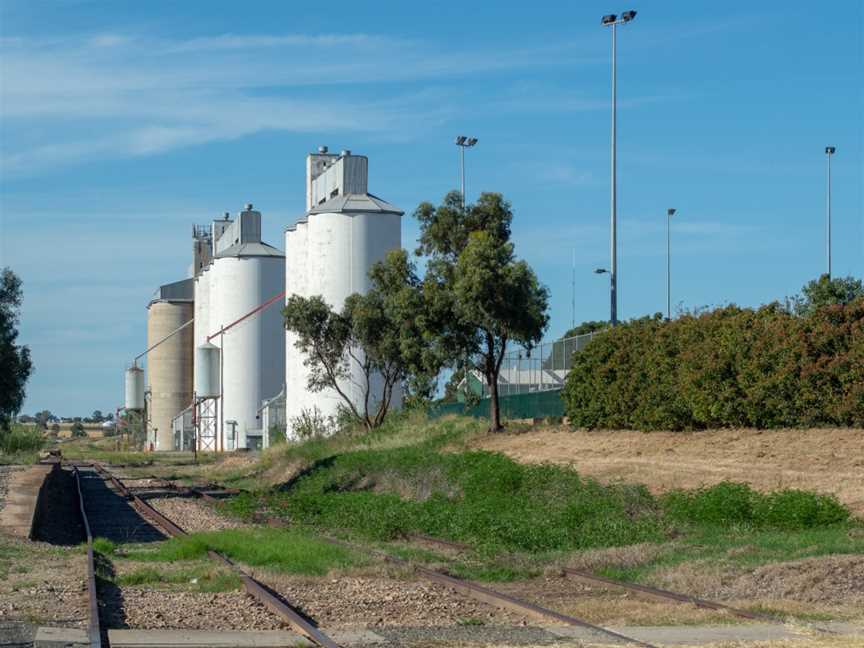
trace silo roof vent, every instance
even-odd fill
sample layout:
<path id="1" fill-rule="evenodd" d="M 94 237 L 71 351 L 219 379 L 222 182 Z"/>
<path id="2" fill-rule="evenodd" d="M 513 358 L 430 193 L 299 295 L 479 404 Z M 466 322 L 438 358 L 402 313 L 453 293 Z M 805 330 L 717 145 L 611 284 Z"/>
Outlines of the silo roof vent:
<path id="1" fill-rule="evenodd" d="M 351 151 L 347 149 L 343 149 L 345 150 L 342 150 L 340 155 L 343 157 L 349 156 L 351 155 Z"/>
<path id="2" fill-rule="evenodd" d="M 328 148 L 327 146 L 319 146 L 318 149 L 318 153 L 324 155 L 322 154 L 327 154 L 329 149 Z"/>
<path id="3" fill-rule="evenodd" d="M 251 211 L 253 208 L 253 204 L 251 203 L 247 203 L 245 206 L 245 210 L 247 211 Z"/>

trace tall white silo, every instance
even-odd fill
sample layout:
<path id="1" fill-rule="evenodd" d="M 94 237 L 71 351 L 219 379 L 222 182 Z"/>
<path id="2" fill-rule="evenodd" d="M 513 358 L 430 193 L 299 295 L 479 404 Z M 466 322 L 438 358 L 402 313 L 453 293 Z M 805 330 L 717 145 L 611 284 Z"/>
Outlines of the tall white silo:
<path id="1" fill-rule="evenodd" d="M 401 210 L 367 192 L 368 162 L 364 156 L 353 156 L 347 151 L 338 156 L 328 155 L 325 148 L 324 153 L 310 156 L 307 165 L 307 213 L 295 225 L 286 229 L 286 253 L 294 257 L 286 266 L 286 298 L 293 294 L 309 297 L 319 295 L 334 309 L 341 309 L 346 298 L 353 293 L 365 293 L 371 284 L 367 274 L 373 264 L 383 259 L 389 251 L 401 247 Z M 310 394 L 307 386 L 303 355 L 293 347 L 294 337 L 289 331 L 286 335 L 286 375 L 288 379 L 286 397 L 287 434 L 291 437 L 290 419 L 316 406 L 324 416 L 336 415 L 342 401 L 334 389 Z M 339 386 L 343 392 L 349 393 L 353 402 L 362 410 L 364 381 L 358 367 L 352 365 L 352 375 Z M 380 381 L 373 379 L 372 401 L 380 399 L 382 390 Z M 396 389 L 392 403 L 397 408 L 401 401 L 401 395 Z"/>
<path id="2" fill-rule="evenodd" d="M 225 450 L 247 447 L 246 436 L 261 434 L 258 412 L 261 402 L 278 394 L 284 383 L 285 338 L 281 312 L 281 300 L 235 324 L 239 320 L 284 290 L 285 258 L 283 252 L 260 241 L 260 214 L 249 206 L 220 237 L 214 244 L 217 250 L 207 274 L 210 274 L 210 306 L 209 325 L 213 334 L 226 326 L 226 332 L 213 338 L 211 342 L 222 349 L 222 392 L 220 421 Z"/>

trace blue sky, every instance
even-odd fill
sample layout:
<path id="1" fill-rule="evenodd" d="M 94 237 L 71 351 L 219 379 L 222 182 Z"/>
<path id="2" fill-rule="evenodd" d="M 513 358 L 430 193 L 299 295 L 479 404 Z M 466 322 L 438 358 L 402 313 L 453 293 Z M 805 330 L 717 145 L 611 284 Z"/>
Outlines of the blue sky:
<path id="1" fill-rule="evenodd" d="M 0 266 L 12 266 L 26 288 L 20 339 L 31 347 L 36 367 L 24 412 L 44 409 L 68 415 L 111 410 L 122 400 L 122 370 L 146 344 L 146 304 L 156 286 L 185 277 L 191 254 L 191 227 L 252 201 L 264 214 L 266 240 L 282 248 L 282 229 L 303 211 L 305 154 L 321 144 L 370 156 L 370 191 L 405 209 L 403 243 L 411 248 L 418 232 L 410 214 L 421 200 L 437 201 L 458 183 L 457 133 L 477 136 L 480 143 L 467 154 L 469 200 L 484 190 L 501 191 L 513 203 L 516 253 L 528 260 L 551 291 L 551 338 L 567 329 L 571 319 L 571 263 L 576 250 L 576 321 L 608 317 L 608 279 L 591 271 L 608 263 L 610 35 L 598 22 L 602 14 L 634 8 L 638 18 L 619 30 L 619 315 L 625 319 L 665 309 L 665 211 L 678 209 L 673 225 L 673 303 L 687 308 L 728 303 L 756 305 L 792 294 L 824 270 L 825 145 L 838 147 L 833 166 L 834 274 L 864 276 L 862 2 L 660 3 L 386 2 L 309 4 L 274 2 L 115 2 L 6 0 L 0 4 Z"/>

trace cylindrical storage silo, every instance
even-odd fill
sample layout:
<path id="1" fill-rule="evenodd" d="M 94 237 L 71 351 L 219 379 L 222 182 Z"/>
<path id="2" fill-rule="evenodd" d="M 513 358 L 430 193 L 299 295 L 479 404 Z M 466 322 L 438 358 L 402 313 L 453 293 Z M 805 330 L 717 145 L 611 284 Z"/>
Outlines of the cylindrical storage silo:
<path id="1" fill-rule="evenodd" d="M 191 404 L 193 387 L 193 330 L 191 325 L 176 331 L 192 320 L 194 313 L 193 303 L 189 301 L 176 301 L 158 300 L 152 302 L 148 308 L 148 348 L 152 348 L 147 357 L 147 383 L 150 393 L 150 406 L 149 417 L 151 429 L 155 431 L 155 450 L 168 451 L 174 448 L 172 419 Z"/>
<path id="2" fill-rule="evenodd" d="M 306 297 L 320 295 L 335 310 L 341 310 L 347 297 L 353 293 L 364 293 L 370 288 L 369 271 L 373 264 L 384 259 L 388 251 L 401 247 L 401 210 L 366 193 L 341 195 L 313 208 L 293 227 L 286 230 L 286 256 L 290 257 L 286 265 L 286 297 L 295 294 Z M 291 332 L 286 332 L 286 416 L 289 420 L 288 434 L 291 435 L 290 418 L 317 407 L 324 416 L 336 416 L 343 401 L 336 391 L 329 388 L 312 394 L 307 387 L 308 371 L 304 365 L 305 357 L 292 345 L 296 338 Z M 362 411 L 364 404 L 365 380 L 359 367 L 352 360 L 350 377 L 342 381 L 340 387 Z M 370 407 L 383 395 L 383 383 L 379 376 L 371 376 Z M 401 393 L 396 386 L 390 405 L 395 408 L 401 404 Z"/>
<path id="3" fill-rule="evenodd" d="M 211 325 L 217 332 L 224 324 L 226 331 L 211 341 L 222 349 L 222 400 L 220 413 L 225 450 L 246 447 L 247 434 L 262 434 L 258 411 L 263 401 L 281 392 L 285 377 L 285 338 L 280 299 L 238 323 L 233 324 L 273 297 L 277 297 L 284 291 L 285 271 L 285 257 L 279 250 L 263 243 L 249 242 L 229 247 L 216 257 L 211 268 L 214 272 L 211 285 Z"/>
<path id="4" fill-rule="evenodd" d="M 125 410 L 143 410 L 145 406 L 145 393 L 144 370 L 136 366 L 134 366 L 126 370 L 125 375 Z"/>
<path id="5" fill-rule="evenodd" d="M 198 370 L 195 376 L 195 393 L 198 398 L 217 398 L 220 394 L 220 348 L 210 343 L 204 343 L 196 348 L 196 366 Z"/>

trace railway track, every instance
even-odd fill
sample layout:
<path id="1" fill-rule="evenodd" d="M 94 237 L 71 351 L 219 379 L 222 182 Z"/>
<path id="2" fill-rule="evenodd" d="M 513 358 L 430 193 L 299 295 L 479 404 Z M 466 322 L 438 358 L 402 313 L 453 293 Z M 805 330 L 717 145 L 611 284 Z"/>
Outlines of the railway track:
<path id="1" fill-rule="evenodd" d="M 386 562 L 406 565 L 422 578 L 489 605 L 517 612 L 535 618 L 583 628 L 600 635 L 643 648 L 657 648 L 654 645 L 574 617 L 551 610 L 476 583 L 426 569 L 384 552 L 370 551 L 333 538 L 321 536 L 329 542 L 346 546 L 356 551 L 374 554 Z M 253 596 L 297 631 L 319 645 L 328 647 L 338 645 L 280 599 L 264 584 L 248 575 L 226 556 L 214 551 L 208 551 L 210 557 L 236 571 L 241 578 L 247 593 Z M 160 527 L 172 536 L 186 535 L 185 531 L 174 522 L 159 512 L 125 485 L 122 481 L 101 465 L 94 464 L 94 470 L 113 485 L 141 515 Z M 204 499 L 212 502 L 218 500 L 200 490 L 177 484 L 166 479 L 153 476 L 152 480 L 164 483 L 168 489 Z M 435 538 L 424 538 L 434 542 Z"/>
<path id="2" fill-rule="evenodd" d="M 133 492 L 118 478 L 98 463 L 87 466 L 72 465 L 78 487 L 81 514 L 83 518 L 88 542 L 87 574 L 89 605 L 89 620 L 88 625 L 91 648 L 101 648 L 102 644 L 98 605 L 93 537 L 111 537 L 111 532 L 123 528 L 129 533 L 129 541 L 144 541 L 144 537 L 152 539 L 153 527 L 160 529 L 158 539 L 186 535 L 186 531 Z M 228 557 L 211 549 L 208 553 L 210 558 L 230 568 L 239 576 L 246 592 L 257 600 L 296 632 L 323 648 L 339 648 L 338 644 L 308 619 L 284 601 L 271 589 L 248 574 Z M 103 497 L 101 502 L 94 495 L 95 489 L 88 489 L 87 478 L 108 481 L 140 517 L 149 522 L 146 526 L 130 520 L 127 513 L 126 526 L 105 510 L 110 497 Z M 112 520 L 99 528 L 100 521 L 107 517 Z M 102 515 L 94 515 L 99 506 L 103 506 Z M 114 513 L 124 507 L 116 506 L 115 496 Z M 103 534 L 97 532 L 96 527 L 107 532 Z"/>

